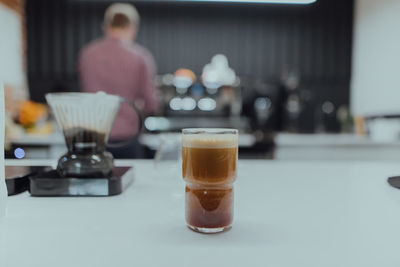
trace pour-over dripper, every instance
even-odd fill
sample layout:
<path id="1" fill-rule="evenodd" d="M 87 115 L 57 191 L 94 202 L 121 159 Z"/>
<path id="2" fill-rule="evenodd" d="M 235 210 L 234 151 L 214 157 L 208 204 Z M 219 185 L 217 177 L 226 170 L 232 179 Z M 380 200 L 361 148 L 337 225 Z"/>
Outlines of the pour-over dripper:
<path id="1" fill-rule="evenodd" d="M 105 150 L 105 146 L 113 123 L 123 99 L 121 97 L 100 92 L 98 93 L 51 93 L 46 95 L 46 99 L 51 108 L 56 119 L 63 131 L 68 151 L 59 160 L 57 168 L 59 175 L 73 177 L 104 177 L 109 175 L 114 166 L 112 154 Z"/>

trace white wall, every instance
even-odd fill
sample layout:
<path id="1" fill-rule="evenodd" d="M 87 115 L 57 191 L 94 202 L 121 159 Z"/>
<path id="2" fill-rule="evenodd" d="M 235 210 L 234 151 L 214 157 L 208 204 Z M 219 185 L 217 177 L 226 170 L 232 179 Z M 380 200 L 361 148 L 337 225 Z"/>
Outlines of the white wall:
<path id="1" fill-rule="evenodd" d="M 25 75 L 23 69 L 22 51 L 21 30 L 21 21 L 19 15 L 4 5 L 0 3 L 0 81 L 13 86 L 25 86 Z"/>
<path id="2" fill-rule="evenodd" d="M 400 114 L 400 0 L 355 0 L 355 10 L 353 48 L 352 76 L 351 89 L 351 104 L 352 110 L 355 115 L 365 115 Z"/>
<path id="3" fill-rule="evenodd" d="M 6 205 L 7 194 L 5 182 L 5 177 L 4 156 L 4 143 L 5 137 L 4 139 L 5 131 L 5 112 L 4 95 L 4 91 L 2 83 L 0 81 L 0 153 L 0 207 L 0 234 L 5 234 L 1 232 L 3 227 L 1 221 L 2 221 L 1 217 L 4 217 L 5 213 Z M 0 252 L 1 252 L 1 245 L 3 244 L 0 244 Z M 3 255 L 0 253 L 0 257 Z"/>

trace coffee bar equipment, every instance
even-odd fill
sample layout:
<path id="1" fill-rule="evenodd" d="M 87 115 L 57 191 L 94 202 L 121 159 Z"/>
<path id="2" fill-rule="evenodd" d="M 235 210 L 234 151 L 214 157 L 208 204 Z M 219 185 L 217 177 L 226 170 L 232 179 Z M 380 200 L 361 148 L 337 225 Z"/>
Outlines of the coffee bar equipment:
<path id="1" fill-rule="evenodd" d="M 176 76 L 185 71 L 190 71 L 181 69 L 177 71 L 171 81 L 171 76 L 167 74 L 162 77 L 160 86 L 162 91 L 163 109 L 166 116 L 207 116 L 211 115 L 216 116 L 226 116 L 224 117 L 239 115 L 241 110 L 241 103 L 240 80 L 235 81 L 235 83 L 231 85 L 209 84 L 185 77 Z"/>
<path id="2" fill-rule="evenodd" d="M 45 169 L 24 177 L 29 183 L 29 190 L 32 196 L 106 196 L 120 194 L 132 181 L 132 175 L 123 175 L 131 168 L 114 166 L 113 156 L 105 147 L 115 118 L 122 103 L 127 103 L 138 113 L 139 119 L 140 114 L 132 103 L 119 96 L 99 92 L 97 93 L 52 93 L 46 95 L 46 99 L 51 108 L 55 118 L 63 132 L 68 152 L 61 156 L 56 169 Z"/>
<path id="3" fill-rule="evenodd" d="M 173 131 L 178 132 L 183 128 L 192 127 L 218 127 L 248 129 L 248 122 L 246 118 L 241 116 L 242 106 L 242 90 L 240 79 L 230 67 L 228 63 L 228 59 L 223 54 L 217 54 L 211 59 L 210 63 L 206 64 L 200 74 L 196 75 L 192 70 L 184 68 L 179 69 L 172 74 L 166 74 L 158 76 L 157 81 L 160 90 L 161 108 L 162 116 L 158 117 L 150 117 L 146 119 L 145 126 L 149 132 Z"/>
<path id="4" fill-rule="evenodd" d="M 118 96 L 101 93 L 92 94 L 88 93 L 63 93 L 61 94 L 47 94 L 46 99 L 51 108 L 56 119 L 62 129 L 68 150 L 68 152 L 59 159 L 57 169 L 58 173 L 64 177 L 72 176 L 75 177 L 88 177 L 92 176 L 99 177 L 104 177 L 109 176 L 113 168 L 113 158 L 110 152 L 106 151 L 105 145 L 114 120 L 119 109 L 121 100 Z"/>

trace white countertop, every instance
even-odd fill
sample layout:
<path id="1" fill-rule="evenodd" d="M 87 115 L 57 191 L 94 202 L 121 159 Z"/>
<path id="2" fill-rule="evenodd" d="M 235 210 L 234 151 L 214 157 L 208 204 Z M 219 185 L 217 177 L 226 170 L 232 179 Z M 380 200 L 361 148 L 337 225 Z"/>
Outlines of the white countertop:
<path id="1" fill-rule="evenodd" d="M 3 230 L 0 234 L 0 266 L 38 266 L 42 267 L 91 266 L 191 266 L 207 266 L 340 267 L 371 266 L 399 267 L 398 247 L 400 240 L 400 190 L 390 187 L 386 181 L 388 176 L 400 174 L 400 164 L 396 162 L 337 162 L 255 161 L 240 161 L 238 179 L 235 185 L 235 215 L 233 229 L 223 234 L 204 235 L 193 232 L 185 227 L 184 214 L 184 184 L 180 177 L 178 165 L 173 164 L 154 167 L 153 161 L 120 161 L 118 165 L 134 164 L 135 181 L 128 190 L 119 196 L 103 198 L 31 198 L 28 193 L 8 198 L 8 213 Z M 20 164 L 21 162 L 7 160 L 7 164 Z M 37 166 L 44 163 L 36 160 Z"/>
<path id="2" fill-rule="evenodd" d="M 314 146 L 354 146 L 395 146 L 400 146 L 400 141 L 378 141 L 372 140 L 366 136 L 361 136 L 354 134 L 338 134 L 320 133 L 308 134 L 286 133 L 278 133 L 275 137 L 275 142 L 278 147 L 289 146 L 303 147 Z"/>

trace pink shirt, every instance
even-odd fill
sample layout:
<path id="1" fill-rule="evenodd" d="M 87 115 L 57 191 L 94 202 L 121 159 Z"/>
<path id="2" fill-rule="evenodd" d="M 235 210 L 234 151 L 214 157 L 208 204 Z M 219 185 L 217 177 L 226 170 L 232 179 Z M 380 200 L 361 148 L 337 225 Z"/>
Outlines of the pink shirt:
<path id="1" fill-rule="evenodd" d="M 148 113 L 152 112 L 156 109 L 155 90 L 154 80 L 155 76 L 155 64 L 152 55 L 143 47 L 137 44 L 126 44 L 115 38 L 110 38 L 106 37 L 95 41 L 86 46 L 80 54 L 79 65 L 79 71 L 84 92 L 93 92 L 102 91 L 112 94 L 119 95 L 131 101 L 139 99 L 143 99 L 145 104 L 143 112 Z M 130 138 L 138 132 L 138 117 L 130 107 L 123 103 L 116 119 L 110 135 L 110 140 L 118 140 Z"/>

